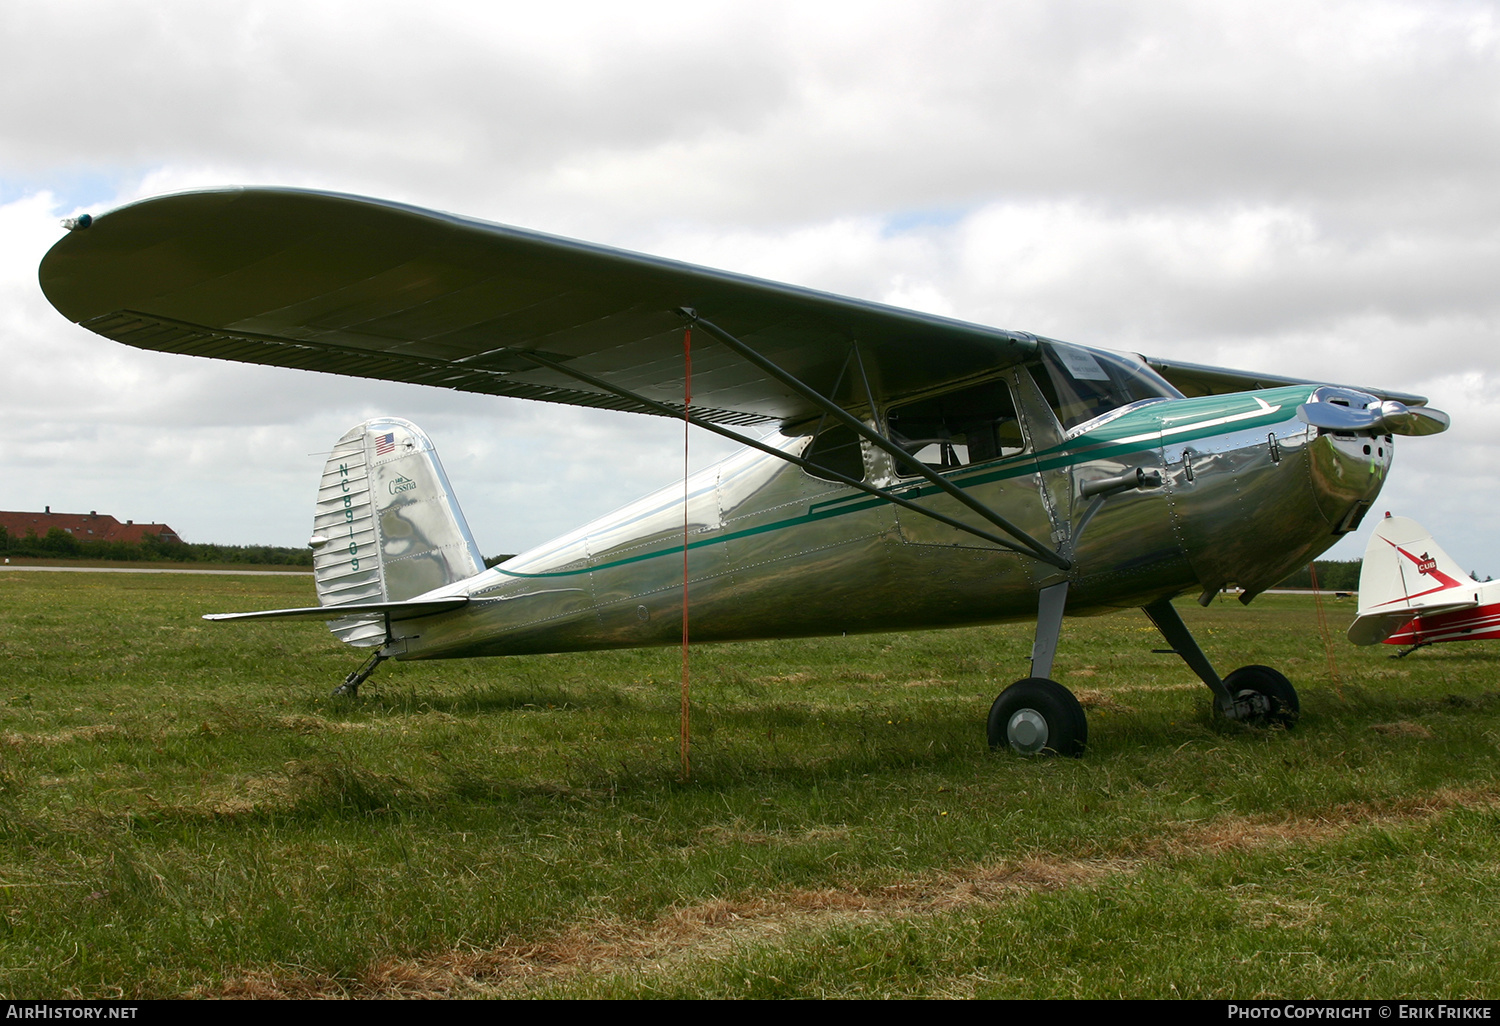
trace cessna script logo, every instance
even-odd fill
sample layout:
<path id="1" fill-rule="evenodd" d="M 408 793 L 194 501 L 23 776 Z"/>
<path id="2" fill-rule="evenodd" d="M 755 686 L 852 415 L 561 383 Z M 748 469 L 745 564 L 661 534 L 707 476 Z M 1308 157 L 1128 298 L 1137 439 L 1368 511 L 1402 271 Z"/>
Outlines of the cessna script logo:
<path id="1" fill-rule="evenodd" d="M 398 476 L 389 483 L 389 491 L 391 495 L 396 495 L 402 492 L 415 489 L 417 484 L 412 480 L 403 476 Z"/>

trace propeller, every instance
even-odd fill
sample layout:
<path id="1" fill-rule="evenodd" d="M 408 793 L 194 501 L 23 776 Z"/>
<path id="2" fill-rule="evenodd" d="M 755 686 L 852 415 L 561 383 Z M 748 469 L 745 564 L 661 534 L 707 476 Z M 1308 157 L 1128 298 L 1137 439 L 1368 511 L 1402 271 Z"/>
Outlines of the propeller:
<path id="1" fill-rule="evenodd" d="M 1314 427 L 1338 433 L 1371 435 L 1394 434 L 1409 436 L 1436 434 L 1449 428 L 1450 420 L 1447 414 L 1421 406 L 1411 406 L 1392 400 L 1381 401 L 1377 396 L 1351 389 L 1326 386 L 1317 389 L 1307 403 L 1302 404 L 1297 411 L 1299 419 Z"/>

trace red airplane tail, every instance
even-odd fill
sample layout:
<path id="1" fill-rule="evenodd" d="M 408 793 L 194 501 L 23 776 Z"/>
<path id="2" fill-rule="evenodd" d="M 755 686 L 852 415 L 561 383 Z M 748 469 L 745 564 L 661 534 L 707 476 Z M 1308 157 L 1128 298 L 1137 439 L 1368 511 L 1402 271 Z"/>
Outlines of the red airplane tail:
<path id="1" fill-rule="evenodd" d="M 1347 633 L 1350 641 L 1357 645 L 1369 645 L 1389 640 L 1393 643 L 1409 643 L 1404 626 L 1415 621 L 1421 623 L 1454 611 L 1472 609 L 1480 605 L 1479 586 L 1439 547 L 1428 532 L 1412 519 L 1387 515 L 1377 526 L 1364 554 L 1359 583 L 1359 614 Z"/>

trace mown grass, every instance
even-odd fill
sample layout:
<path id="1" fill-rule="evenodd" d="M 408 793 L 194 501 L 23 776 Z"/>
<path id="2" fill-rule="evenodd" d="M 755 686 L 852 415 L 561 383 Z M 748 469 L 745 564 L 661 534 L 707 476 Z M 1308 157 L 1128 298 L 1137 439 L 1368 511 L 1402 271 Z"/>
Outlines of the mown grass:
<path id="1" fill-rule="evenodd" d="M 1278 596 L 1182 611 L 1222 671 L 1253 661 L 1283 668 L 1302 693 L 1303 723 L 1294 731 L 1248 729 L 1213 719 L 1204 690 L 1136 612 L 1068 622 L 1055 673 L 1091 707 L 1087 758 L 1037 761 L 987 752 L 982 723 L 992 697 L 1025 671 L 1028 626 L 694 648 L 693 779 L 678 780 L 678 652 L 654 650 L 384 666 L 355 702 L 328 693 L 360 659 L 315 624 L 206 624 L 200 612 L 310 604 L 306 578 L 0 573 L 0 990 L 6 997 L 226 995 L 853 996 L 1493 996 L 1499 962 L 1500 646 L 1430 648 L 1398 663 L 1336 639 L 1332 677 L 1309 599 Z M 1353 610 L 1332 606 L 1335 639 Z"/>

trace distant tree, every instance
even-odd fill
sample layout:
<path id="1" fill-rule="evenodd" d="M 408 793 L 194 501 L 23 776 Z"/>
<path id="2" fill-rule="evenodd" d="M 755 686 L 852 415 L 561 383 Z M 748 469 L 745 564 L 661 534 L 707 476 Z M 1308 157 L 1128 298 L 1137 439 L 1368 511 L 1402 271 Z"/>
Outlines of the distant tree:
<path id="1" fill-rule="evenodd" d="M 151 532 L 143 532 L 140 547 L 146 558 L 173 561 L 192 561 L 193 557 L 189 545 L 177 539 L 164 539 Z"/>
<path id="2" fill-rule="evenodd" d="M 1327 591 L 1356 591 L 1358 587 L 1361 560 L 1351 561 L 1317 561 L 1313 564 L 1317 573 L 1319 589 Z M 1280 587 L 1295 588 L 1311 588 L 1312 584 L 1311 575 L 1307 566 L 1303 566 L 1280 583 Z"/>
<path id="3" fill-rule="evenodd" d="M 64 556 L 78 555 L 80 548 L 80 543 L 70 532 L 58 527 L 52 527 L 40 544 L 46 552 Z"/>
<path id="4" fill-rule="evenodd" d="M 80 539 L 60 528 L 54 528 L 40 539 L 32 529 L 23 538 L 6 532 L 0 526 L 0 550 L 11 556 L 55 558 L 74 558 L 125 561 L 200 562 L 240 563 L 267 565 L 312 566 L 311 549 L 270 546 L 223 546 L 211 544 L 190 544 L 174 539 L 163 539 L 147 531 L 139 543 L 93 539 Z"/>

